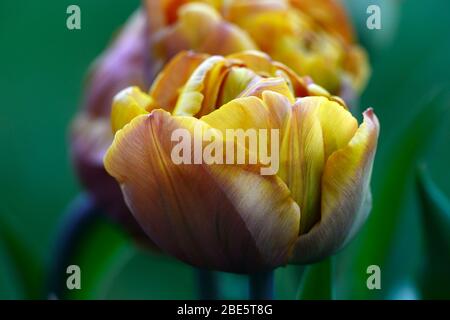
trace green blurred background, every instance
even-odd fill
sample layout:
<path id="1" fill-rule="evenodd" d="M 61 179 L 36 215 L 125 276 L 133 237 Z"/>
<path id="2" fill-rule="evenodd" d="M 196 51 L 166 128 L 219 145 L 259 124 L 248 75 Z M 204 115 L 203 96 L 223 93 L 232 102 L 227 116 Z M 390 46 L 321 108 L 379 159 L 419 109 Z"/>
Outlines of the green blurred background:
<path id="1" fill-rule="evenodd" d="M 373 72 L 371 80 L 361 100 L 361 108 L 373 107 L 381 121 L 381 135 L 373 175 L 374 210 L 367 223 L 354 241 L 334 258 L 334 273 L 333 290 L 335 298 L 384 298 L 389 299 L 436 298 L 450 298 L 450 169 L 450 1 L 444 0 L 424 1 L 420 0 L 386 1 L 346 0 L 347 4 L 362 43 L 369 51 Z M 80 101 L 84 76 L 90 63 L 105 48 L 112 36 L 139 4 L 139 0 L 129 1 L 84 0 L 70 1 L 23 1 L 1 0 L 0 5 L 0 86 L 2 94 L 0 121 L 1 152 L 0 217 L 0 299 L 47 298 L 48 279 L 62 213 L 81 190 L 68 159 L 67 129 Z M 82 290 L 63 293 L 68 298 L 136 298 L 141 299 L 196 298 L 195 273 L 191 268 L 170 258 L 138 249 L 114 226 L 104 222 L 84 240 L 77 255 L 82 269 Z M 298 267 L 280 268 L 276 274 L 276 298 L 296 299 L 301 271 Z M 221 291 L 224 298 L 246 298 L 245 277 L 219 273 L 222 283 Z M 368 291 L 366 285 L 366 267 L 372 264 L 380 265 L 382 273 L 382 290 Z M 380 4 L 382 16 L 382 30 L 366 29 L 366 9 L 369 4 Z M 71 31 L 66 28 L 66 7 L 76 3 L 81 9 L 82 29 Z M 309 272 L 305 277 L 313 277 L 315 272 Z"/>

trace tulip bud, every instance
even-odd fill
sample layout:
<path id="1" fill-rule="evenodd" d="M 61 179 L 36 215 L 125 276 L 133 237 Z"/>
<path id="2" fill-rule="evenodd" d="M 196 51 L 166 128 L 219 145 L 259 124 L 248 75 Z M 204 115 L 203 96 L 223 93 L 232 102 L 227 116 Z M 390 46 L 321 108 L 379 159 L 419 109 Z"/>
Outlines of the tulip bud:
<path id="1" fill-rule="evenodd" d="M 303 264 L 320 260 L 342 247 L 357 231 L 369 213 L 371 200 L 369 184 L 379 129 L 378 121 L 371 108 L 364 113 L 364 122 L 358 127 L 357 121 L 340 101 L 307 79 L 296 76 L 292 70 L 261 53 L 252 51 L 228 56 L 209 56 L 186 52 L 178 54 L 158 76 L 147 95 L 136 88 L 127 89 L 116 96 L 111 117 L 113 126 L 117 131 L 104 159 L 105 169 L 119 182 L 129 208 L 147 235 L 164 251 L 195 266 L 233 272 L 252 272 L 271 269 L 289 263 Z M 277 132 L 267 139 L 255 138 L 258 151 L 252 148 L 251 135 L 240 141 L 228 136 L 229 130 L 248 132 Z M 173 132 L 188 132 L 183 156 L 187 162 L 174 161 L 173 154 L 178 141 L 173 139 Z M 266 163 L 261 158 L 260 148 L 272 151 L 271 156 L 279 160 L 277 169 L 269 174 L 262 173 Z M 230 161 L 225 153 L 216 154 L 221 146 L 237 154 L 242 151 L 246 162 Z M 214 162 L 196 158 L 197 149 L 204 156 L 215 147 Z"/>

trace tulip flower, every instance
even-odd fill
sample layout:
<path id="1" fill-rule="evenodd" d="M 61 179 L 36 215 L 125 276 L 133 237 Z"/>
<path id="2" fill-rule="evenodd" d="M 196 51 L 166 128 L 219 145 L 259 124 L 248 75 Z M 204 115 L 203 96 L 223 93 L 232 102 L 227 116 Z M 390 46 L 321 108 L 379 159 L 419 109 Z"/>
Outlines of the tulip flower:
<path id="1" fill-rule="evenodd" d="M 168 61 L 183 50 L 193 50 L 210 54 L 228 55 L 247 50 L 259 49 L 266 52 L 304 76 L 310 76 L 330 92 L 342 96 L 347 102 L 359 90 L 363 88 L 368 72 L 367 60 L 363 51 L 355 43 L 351 26 L 341 5 L 333 0 L 299 1 L 226 1 L 154 0 L 145 1 L 145 10 L 140 10 L 132 16 L 112 44 L 94 63 L 87 79 L 81 111 L 77 115 L 71 128 L 71 155 L 78 175 L 83 185 L 106 212 L 136 234 L 140 234 L 140 230 L 124 202 L 118 185 L 105 171 L 102 160 L 106 150 L 113 140 L 110 124 L 111 102 L 117 92 L 130 86 L 148 88 L 156 76 Z M 314 90 L 325 91 L 308 80 L 310 93 Z M 286 26 L 283 20 L 288 20 L 292 23 Z M 257 30 L 262 23 L 263 29 Z M 160 104 L 161 109 L 168 107 Z"/>
<path id="2" fill-rule="evenodd" d="M 210 1 L 146 0 L 150 29 L 150 45 L 153 61 L 161 66 L 170 58 L 182 50 L 194 50 L 211 54 L 225 55 L 244 50 L 257 49 L 267 53 L 276 60 L 282 62 L 299 74 L 311 76 L 313 81 L 335 94 L 343 93 L 349 89 L 355 92 L 361 92 L 368 78 L 369 69 L 365 52 L 355 43 L 352 27 L 340 2 L 336 0 L 317 0 L 313 1 L 287 0 L 226 0 Z"/>
<path id="3" fill-rule="evenodd" d="M 158 76 L 148 94 L 133 86 L 115 95 L 110 122 L 116 135 L 104 158 L 105 169 L 120 183 L 127 205 L 148 236 L 164 251 L 194 266 L 232 272 L 246 273 L 272 269 L 285 264 L 303 264 L 317 261 L 330 255 L 347 243 L 358 230 L 369 213 L 371 205 L 370 179 L 377 143 L 379 127 L 377 118 L 371 109 L 364 112 L 364 121 L 360 126 L 341 100 L 330 95 L 327 91 L 303 78 L 297 76 L 287 67 L 258 52 L 245 52 L 226 57 L 197 54 L 188 52 L 177 55 Z M 199 145 L 206 149 L 211 141 L 204 141 L 205 134 L 213 134 L 223 144 L 232 143 L 236 149 L 251 153 L 246 144 L 227 139 L 226 130 L 276 130 L 280 135 L 266 143 L 279 145 L 279 167 L 276 173 L 267 175 L 260 174 L 264 164 L 260 159 L 255 163 L 174 163 L 172 156 L 174 146 L 172 133 L 179 129 L 190 134 L 192 146 Z"/>

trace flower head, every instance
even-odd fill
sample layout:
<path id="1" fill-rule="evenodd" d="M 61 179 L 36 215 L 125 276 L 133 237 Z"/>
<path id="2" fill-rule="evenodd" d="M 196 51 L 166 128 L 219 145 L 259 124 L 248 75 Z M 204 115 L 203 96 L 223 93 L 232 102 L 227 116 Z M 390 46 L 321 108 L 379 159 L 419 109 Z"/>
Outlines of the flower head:
<path id="1" fill-rule="evenodd" d="M 142 234 L 124 202 L 118 185 L 105 171 L 102 160 L 107 149 L 114 138 L 110 128 L 111 101 L 117 92 L 130 86 L 148 88 L 156 76 L 169 60 L 184 50 L 194 50 L 208 54 L 225 55 L 237 54 L 234 59 L 246 60 L 246 56 L 239 56 L 239 51 L 260 49 L 292 68 L 288 70 L 283 66 L 270 66 L 265 62 L 257 66 L 262 60 L 253 56 L 247 64 L 253 63 L 259 76 L 276 78 L 281 75 L 291 87 L 292 96 L 325 95 L 343 104 L 340 98 L 330 96 L 328 92 L 341 95 L 346 101 L 363 87 L 368 73 L 367 60 L 363 51 L 355 44 L 352 29 L 341 5 L 335 0 L 298 1 L 252 0 L 241 1 L 203 0 L 147 0 L 145 4 L 145 10 L 140 10 L 132 16 L 113 43 L 94 63 L 88 77 L 81 109 L 71 127 L 71 154 L 80 180 L 99 204 L 108 214 L 121 222 L 135 234 Z M 212 103 L 220 105 L 235 97 L 236 91 L 248 84 L 245 79 L 252 78 L 251 71 L 232 67 L 233 71 L 227 77 L 229 83 L 233 77 L 244 81 L 235 88 L 227 85 L 221 97 L 214 97 L 213 91 L 207 94 L 197 117 L 210 112 Z M 180 106 L 187 107 L 179 101 L 176 92 L 166 90 L 167 86 L 155 85 L 151 96 L 153 109 L 161 108 L 165 109 L 176 108 L 176 112 L 180 111 Z M 161 83 L 174 81 L 173 88 L 179 88 L 176 82 L 183 83 L 184 78 L 179 79 L 171 72 L 166 72 L 166 79 L 159 79 Z M 258 88 L 274 86 L 278 80 L 269 79 Z M 216 67 L 218 77 L 223 76 L 228 66 Z M 183 95 L 185 100 L 196 97 L 195 88 L 191 87 L 192 93 Z M 177 70 L 186 76 L 192 72 L 178 65 Z M 307 76 L 311 76 L 315 82 L 325 87 L 328 91 L 314 84 Z M 195 68 L 195 63 L 189 63 L 186 67 Z M 198 108 L 198 103 L 189 107 Z M 211 90 L 219 90 L 212 85 Z M 181 110 L 188 113 L 193 110 Z"/>
<path id="2" fill-rule="evenodd" d="M 273 268 L 288 263 L 306 263 L 316 261 L 333 253 L 348 241 L 361 225 L 370 210 L 370 195 L 369 184 L 379 129 L 378 120 L 371 110 L 364 112 L 364 121 L 360 126 L 341 101 L 307 79 L 298 77 L 287 67 L 270 59 L 267 55 L 251 51 L 225 57 L 183 52 L 174 58 L 157 77 L 148 94 L 133 86 L 115 96 L 110 123 L 117 134 L 104 159 L 106 169 L 120 184 L 126 201 L 133 214 L 146 233 L 161 249 L 193 265 L 227 271 L 246 272 Z M 268 140 L 258 139 L 259 145 L 269 149 L 271 144 L 278 144 L 279 165 L 275 173 L 267 175 L 260 174 L 264 163 L 258 156 L 254 162 L 237 163 L 218 160 L 213 162 L 176 163 L 172 156 L 174 147 L 173 132 L 181 129 L 190 134 L 189 147 L 201 146 L 203 151 L 210 147 L 211 139 L 204 140 L 206 134 L 220 145 L 231 144 L 237 153 L 242 149 L 250 159 L 253 153 L 245 139 L 240 142 L 229 138 L 226 130 L 276 130 L 279 134 Z"/>

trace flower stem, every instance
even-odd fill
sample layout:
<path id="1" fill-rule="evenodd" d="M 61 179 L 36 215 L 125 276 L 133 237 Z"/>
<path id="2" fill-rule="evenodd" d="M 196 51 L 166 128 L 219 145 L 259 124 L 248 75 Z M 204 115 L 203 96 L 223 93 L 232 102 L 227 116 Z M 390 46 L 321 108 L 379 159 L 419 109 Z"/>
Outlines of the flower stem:
<path id="1" fill-rule="evenodd" d="M 255 300 L 274 300 L 274 271 L 268 271 L 266 272 L 262 272 L 253 274 L 249 276 L 249 291 L 250 299 Z"/>
<path id="2" fill-rule="evenodd" d="M 199 299 L 204 300 L 214 300 L 218 299 L 218 286 L 217 275 L 213 271 L 202 269 L 196 269 L 198 286 L 198 293 Z"/>
<path id="3" fill-rule="evenodd" d="M 76 245 L 79 239 L 88 226 L 94 222 L 100 215 L 100 213 L 93 200 L 86 194 L 81 194 L 71 203 L 64 216 L 58 231 L 58 242 L 53 255 L 54 259 L 51 266 L 52 272 L 50 273 L 49 286 L 49 292 L 57 297 L 61 296 L 64 290 L 65 281 L 63 280 L 66 275 L 66 269 L 70 261 L 71 256 L 76 249 Z"/>
<path id="4" fill-rule="evenodd" d="M 307 266 L 304 276 L 300 284 L 299 289 L 297 296 L 299 300 L 334 300 L 333 283 L 334 279 L 333 278 L 333 257 L 329 257 L 321 261 Z"/>

